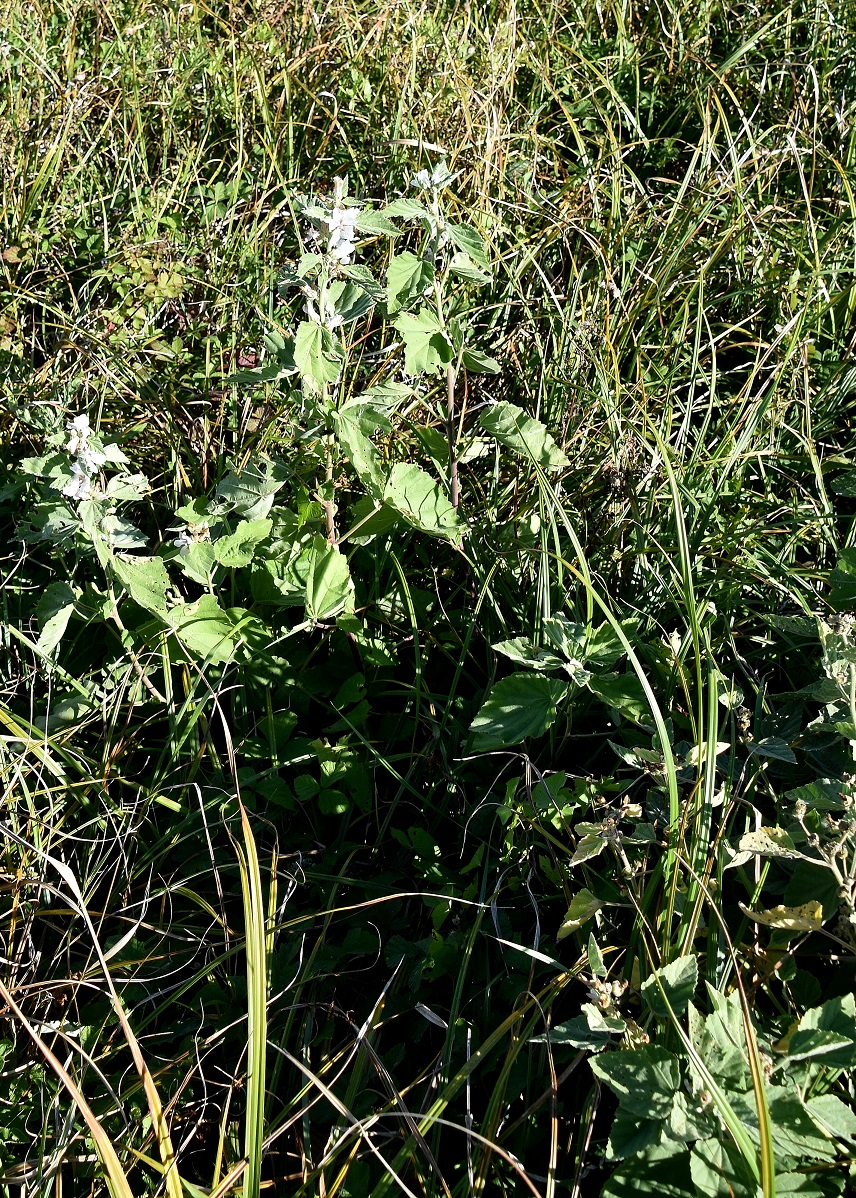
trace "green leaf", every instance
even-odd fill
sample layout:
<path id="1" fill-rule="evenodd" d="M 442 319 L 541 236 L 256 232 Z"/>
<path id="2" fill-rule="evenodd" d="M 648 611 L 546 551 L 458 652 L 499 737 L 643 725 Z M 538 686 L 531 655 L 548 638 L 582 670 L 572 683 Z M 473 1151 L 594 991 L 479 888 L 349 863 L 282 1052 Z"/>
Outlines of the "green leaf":
<path id="1" fill-rule="evenodd" d="M 479 267 L 489 270 L 489 263 L 484 242 L 477 230 L 470 225 L 463 224 L 446 224 L 445 231 L 458 250 L 462 251 Z"/>
<path id="2" fill-rule="evenodd" d="M 372 432 L 379 427 L 390 428 L 388 419 L 368 405 L 354 403 L 346 405 L 333 415 L 333 426 L 340 444 L 364 485 L 374 499 L 380 500 L 384 486 L 384 479 L 377 460 L 376 450 L 370 438 Z"/>
<path id="3" fill-rule="evenodd" d="M 527 637 L 517 637 L 512 639 L 492 644 L 494 651 L 502 654 L 517 664 L 527 666 L 536 670 L 548 672 L 563 668 L 564 662 L 548 650 L 536 647 Z"/>
<path id="4" fill-rule="evenodd" d="M 569 862 L 572 867 L 583 863 L 601 854 L 606 847 L 606 841 L 604 837 L 595 833 L 588 833 L 579 839 L 576 849 Z"/>
<path id="5" fill-rule="evenodd" d="M 392 257 L 386 272 L 387 309 L 392 315 L 415 299 L 419 298 L 433 285 L 435 276 L 434 266 L 430 261 L 418 257 L 409 251 L 405 251 Z"/>
<path id="6" fill-rule="evenodd" d="M 319 323 L 312 321 L 302 321 L 298 327 L 295 338 L 294 351 L 294 359 L 302 379 L 316 392 L 321 392 L 326 384 L 335 383 L 338 379 L 343 359 L 341 347 L 331 332 Z"/>
<path id="7" fill-rule="evenodd" d="M 679 958 L 658 969 L 642 983 L 641 990 L 642 997 L 649 1009 L 661 1020 L 669 1019 L 669 1013 L 660 988 L 665 992 L 665 996 L 675 1015 L 679 1017 L 683 1014 L 692 998 L 698 981 L 698 967 L 696 957 L 691 954 Z"/>
<path id="8" fill-rule="evenodd" d="M 234 511 L 248 519 L 258 519 L 267 516 L 273 504 L 274 496 L 284 485 L 289 475 L 284 466 L 270 460 L 261 459 L 248 465 L 239 472 L 231 471 L 219 482 L 216 492 L 216 500 L 225 510 Z"/>
<path id="9" fill-rule="evenodd" d="M 450 274 L 479 285 L 484 285 L 491 282 L 491 275 L 486 271 L 479 268 L 468 254 L 463 252 L 457 252 L 451 258 L 448 268 Z"/>
<path id="10" fill-rule="evenodd" d="M 791 764 L 796 764 L 796 757 L 789 745 L 779 737 L 766 737 L 760 741 L 748 743 L 746 747 L 749 754 L 781 761 Z"/>
<path id="11" fill-rule="evenodd" d="M 450 339 L 440 326 L 437 316 L 429 308 L 422 308 L 418 313 L 402 313 L 392 322 L 404 341 L 406 374 L 414 376 L 422 373 L 435 374 L 441 372 L 454 358 L 454 349 Z"/>
<path id="12" fill-rule="evenodd" d="M 742 1157 L 728 1136 L 716 1136 L 696 1141 L 693 1147 L 690 1160 L 692 1180 L 697 1193 L 705 1198 L 733 1198 L 737 1194 L 753 1194 L 756 1190 L 754 1180 Z"/>
<path id="13" fill-rule="evenodd" d="M 358 216 L 356 224 L 358 231 L 372 235 L 399 236 L 400 230 L 383 214 L 389 209 L 379 212 L 368 209 L 363 209 Z"/>
<path id="14" fill-rule="evenodd" d="M 649 1045 L 642 1048 L 609 1053 L 589 1062 L 593 1073 L 615 1093 L 624 1111 L 639 1118 L 650 1119 L 667 1119 L 671 1113 L 675 1094 L 679 1090 L 681 1079 L 679 1058 L 657 1045 Z"/>
<path id="15" fill-rule="evenodd" d="M 393 467 L 384 489 L 383 500 L 402 515 L 413 526 L 432 535 L 457 539 L 464 533 L 465 527 L 459 519 L 452 505 L 437 483 L 424 471 L 416 465 L 400 463 Z"/>
<path id="16" fill-rule="evenodd" d="M 272 528 L 272 520 L 265 518 L 253 520 L 241 520 L 234 533 L 220 537 L 213 545 L 214 558 L 226 568 L 241 568 L 249 565 L 257 549 L 270 535 Z"/>
<path id="17" fill-rule="evenodd" d="M 644 723 L 650 720 L 651 713 L 649 704 L 640 680 L 635 674 L 619 675 L 608 674 L 591 676 L 588 680 L 589 688 L 609 705 L 634 722 Z"/>
<path id="18" fill-rule="evenodd" d="M 581 1015 L 554 1027 L 549 1034 L 549 1042 L 553 1045 L 569 1045 L 574 1047 L 595 1050 L 605 1047 L 614 1041 L 614 1037 L 623 1033 L 626 1027 L 625 1020 L 613 1016 L 607 1017 L 595 1004 L 583 1004 Z M 545 1033 L 532 1038 L 531 1043 L 548 1043 L 548 1037 Z"/>
<path id="19" fill-rule="evenodd" d="M 856 472 L 849 472 L 834 479 L 831 485 L 831 488 L 835 494 L 845 497 L 852 498 L 856 497 Z"/>
<path id="20" fill-rule="evenodd" d="M 825 1094 L 807 1100 L 805 1104 L 812 1118 L 832 1136 L 856 1144 L 856 1112 L 833 1094 Z"/>
<path id="21" fill-rule="evenodd" d="M 432 220 L 432 215 L 425 205 L 414 199 L 403 197 L 393 201 L 382 209 L 382 213 L 387 216 L 396 216 L 412 220 Z"/>
<path id="22" fill-rule="evenodd" d="M 529 738 L 541 736 L 557 719 L 557 705 L 567 693 L 567 685 L 539 674 L 515 673 L 495 684 L 471 725 L 472 747 L 476 752 L 517 745 Z"/>
<path id="23" fill-rule="evenodd" d="M 61 641 L 73 612 L 76 598 L 74 591 L 67 582 L 54 582 L 47 586 L 37 605 L 37 613 L 40 629 L 37 645 L 46 655 L 51 656 Z"/>
<path id="24" fill-rule="evenodd" d="M 509 402 L 500 402 L 481 412 L 479 419 L 482 427 L 500 443 L 515 452 L 530 459 L 546 470 L 562 468 L 570 464 L 569 460 L 559 448 L 553 438 L 542 423 L 527 414 L 524 410 Z"/>
<path id="25" fill-rule="evenodd" d="M 384 299 L 386 293 L 384 288 L 377 282 L 369 269 L 361 264 L 340 264 L 339 269 L 342 274 L 354 282 L 376 303 Z"/>
<path id="26" fill-rule="evenodd" d="M 372 296 L 360 285 L 352 281 L 339 280 L 330 285 L 328 296 L 329 303 L 334 312 L 340 316 L 345 324 L 352 323 L 372 310 L 375 302 Z"/>
<path id="27" fill-rule="evenodd" d="M 133 557 L 117 554 L 111 558 L 112 570 L 118 580 L 124 587 L 131 599 L 145 610 L 164 618 L 167 614 L 166 593 L 171 583 L 165 564 L 160 557 Z"/>
<path id="28" fill-rule="evenodd" d="M 803 1032 L 817 1030 L 835 1033 L 848 1041 L 848 1045 L 824 1055 L 823 1063 L 829 1067 L 846 1069 L 856 1067 L 856 1001 L 853 994 L 830 999 L 819 1007 L 807 1011 L 801 1019 L 796 1033 L 791 1037 L 790 1044 Z"/>
<path id="29" fill-rule="evenodd" d="M 832 1054 L 853 1054 L 853 1037 L 835 1031 L 816 1029 L 796 1030 L 787 1040 L 787 1053 L 788 1061 L 793 1062 L 809 1059 L 817 1059 L 819 1064 L 827 1063 L 825 1059 Z"/>
<path id="30" fill-rule="evenodd" d="M 191 603 L 180 604 L 170 609 L 164 620 L 183 644 L 195 657 L 205 659 L 212 664 L 222 664 L 231 657 L 240 638 L 235 626 L 238 619 L 246 614 L 241 608 L 228 612 L 222 609 L 214 596 L 208 594 Z"/>
<path id="31" fill-rule="evenodd" d="M 214 544 L 207 540 L 198 542 L 190 546 L 175 559 L 185 575 L 201 585 L 207 587 L 211 584 L 212 575 L 217 567 L 217 560 Z"/>
<path id="32" fill-rule="evenodd" d="M 840 611 L 856 609 L 856 547 L 843 550 L 839 559 L 829 578 L 830 586 L 829 601 L 834 610 Z"/>
<path id="33" fill-rule="evenodd" d="M 497 374 L 502 369 L 496 360 L 477 350 L 464 348 L 462 355 L 462 364 L 470 373 L 480 373 Z"/>
<path id="34" fill-rule="evenodd" d="M 685 1198 L 696 1198 L 696 1190 L 690 1173 L 689 1156 L 684 1145 L 673 1143 L 664 1159 L 648 1159 L 644 1153 L 634 1154 L 613 1173 L 601 1191 L 601 1198 Z"/>
<path id="35" fill-rule="evenodd" d="M 823 1159 L 833 1158 L 837 1151 L 835 1143 L 821 1129 L 811 1116 L 798 1093 L 787 1087 L 768 1087 L 769 1112 L 773 1131 L 773 1140 L 777 1156 L 794 1160 L 806 1156 Z"/>
<path id="36" fill-rule="evenodd" d="M 342 613 L 353 594 L 353 586 L 346 558 L 337 547 L 328 543 L 322 535 L 318 534 L 312 541 L 306 590 L 306 616 L 314 621 L 326 620 Z"/>
<path id="37" fill-rule="evenodd" d="M 584 888 L 573 896 L 568 909 L 557 934 L 557 941 L 561 941 L 573 932 L 578 930 L 596 914 L 603 906 L 603 902 L 588 890 Z"/>

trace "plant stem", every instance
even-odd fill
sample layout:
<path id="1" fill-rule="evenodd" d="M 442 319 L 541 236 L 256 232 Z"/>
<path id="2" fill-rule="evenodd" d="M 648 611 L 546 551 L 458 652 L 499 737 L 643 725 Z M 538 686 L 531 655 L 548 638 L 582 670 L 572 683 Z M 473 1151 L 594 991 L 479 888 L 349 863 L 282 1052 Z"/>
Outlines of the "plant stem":
<path id="1" fill-rule="evenodd" d="M 453 364 L 448 364 L 447 369 L 447 435 L 449 451 L 451 501 L 453 508 L 457 511 L 459 499 L 458 463 L 456 454 L 455 413 L 455 372 Z"/>

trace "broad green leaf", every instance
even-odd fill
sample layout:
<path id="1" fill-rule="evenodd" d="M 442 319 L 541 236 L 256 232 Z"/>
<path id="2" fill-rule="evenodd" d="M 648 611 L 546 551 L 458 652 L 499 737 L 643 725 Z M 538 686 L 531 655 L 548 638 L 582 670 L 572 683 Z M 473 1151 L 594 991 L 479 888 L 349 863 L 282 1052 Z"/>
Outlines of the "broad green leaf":
<path id="1" fill-rule="evenodd" d="M 672 1142 L 633 1155 L 619 1166 L 600 1191 L 600 1198 L 678 1198 L 697 1198 L 695 1187 L 690 1173 L 689 1154 L 684 1145 Z M 755 1198 L 754 1194 L 744 1194 L 739 1198 Z M 652 1158 L 650 1153 L 660 1154 Z"/>
<path id="2" fill-rule="evenodd" d="M 649 704 L 640 680 L 635 674 L 620 675 L 607 674 L 589 676 L 588 685 L 592 692 L 629 719 L 640 724 L 650 721 L 651 715 Z"/>
<path id="3" fill-rule="evenodd" d="M 326 384 L 335 383 L 338 379 L 343 359 L 341 347 L 331 332 L 316 321 L 302 321 L 298 327 L 295 338 L 294 349 L 294 359 L 302 379 L 316 392 L 321 392 Z"/>
<path id="4" fill-rule="evenodd" d="M 836 1033 L 849 1041 L 849 1046 L 827 1054 L 823 1063 L 832 1068 L 853 1068 L 856 1064 L 856 1002 L 852 993 L 829 1000 L 820 1006 L 807 1011 L 800 1021 L 797 1032 L 791 1037 L 791 1045 L 799 1034 L 814 1029 Z"/>
<path id="5" fill-rule="evenodd" d="M 835 1144 L 813 1119 L 806 1108 L 799 1094 L 789 1087 L 771 1087 L 767 1090 L 774 1145 L 777 1157 L 795 1160 L 805 1156 L 821 1159 L 829 1159 L 835 1157 L 837 1149 Z"/>
<path id="6" fill-rule="evenodd" d="M 448 268 L 450 274 L 479 285 L 485 285 L 491 281 L 491 274 L 477 266 L 470 256 L 464 252 L 456 252 L 451 258 Z"/>
<path id="7" fill-rule="evenodd" d="M 476 229 L 469 225 L 463 224 L 446 224 L 445 230 L 450 239 L 457 249 L 464 252 L 479 267 L 485 270 L 489 270 L 489 264 L 483 239 Z"/>
<path id="8" fill-rule="evenodd" d="M 549 672 L 564 668 L 564 661 L 547 650 L 537 647 L 526 637 L 517 637 L 506 641 L 494 643 L 492 647 L 494 651 L 502 654 L 517 664 L 526 666 L 539 671 Z"/>
<path id="9" fill-rule="evenodd" d="M 462 366 L 471 373 L 480 373 L 497 374 L 502 369 L 497 361 L 480 351 L 464 347 L 462 354 Z"/>
<path id="10" fill-rule="evenodd" d="M 560 613 L 544 620 L 543 625 L 544 634 L 555 649 L 566 658 L 583 660 L 585 655 L 586 633 L 585 625 L 570 621 L 564 614 Z"/>
<path id="11" fill-rule="evenodd" d="M 831 483 L 831 488 L 835 494 L 845 497 L 852 498 L 856 498 L 856 472 L 850 472 L 844 475 L 840 475 Z"/>
<path id="12" fill-rule="evenodd" d="M 843 611 L 856 609 L 856 548 L 848 548 L 843 550 L 839 559 L 829 578 L 830 585 L 829 602 L 835 611 Z"/>
<path id="13" fill-rule="evenodd" d="M 429 220 L 433 219 L 430 211 L 425 205 L 414 199 L 404 197 L 392 201 L 381 210 L 384 216 L 396 216 L 412 220 Z"/>
<path id="14" fill-rule="evenodd" d="M 363 209 L 358 216 L 356 226 L 359 232 L 369 234 L 382 235 L 391 237 L 400 235 L 398 227 L 388 220 L 384 212 L 379 212 L 369 209 Z"/>
<path id="15" fill-rule="evenodd" d="M 328 543 L 323 536 L 317 534 L 312 543 L 306 589 L 306 616 L 316 622 L 331 619 L 342 612 L 353 593 L 353 586 L 346 557 L 337 547 Z"/>
<path id="16" fill-rule="evenodd" d="M 441 372 L 454 358 L 454 348 L 448 336 L 442 329 L 435 313 L 424 307 L 417 313 L 400 313 L 392 323 L 404 340 L 406 374 L 413 376 L 425 373 L 434 374 Z"/>
<path id="17" fill-rule="evenodd" d="M 794 1030 L 783 1042 L 786 1046 L 788 1063 L 817 1058 L 819 1064 L 825 1064 L 824 1058 L 831 1054 L 852 1053 L 853 1037 L 836 1031 L 816 1029 Z"/>
<path id="18" fill-rule="evenodd" d="M 165 619 L 167 614 L 167 606 L 166 593 L 171 584 L 164 561 L 159 557 L 133 557 L 117 554 L 111 558 L 112 569 L 117 579 L 124 587 L 131 599 L 144 609 Z"/>
<path id="19" fill-rule="evenodd" d="M 516 673 L 495 684 L 471 725 L 472 746 L 475 751 L 491 750 L 520 744 L 526 739 L 542 735 L 557 719 L 557 704 L 563 699 L 567 691 L 567 684 L 535 673 Z"/>
<path id="20" fill-rule="evenodd" d="M 584 888 L 573 896 L 568 909 L 557 934 L 557 941 L 561 941 L 573 932 L 578 930 L 596 914 L 603 906 L 603 902 L 588 890 Z"/>
<path id="21" fill-rule="evenodd" d="M 548 1041 L 553 1045 L 569 1045 L 575 1047 L 596 1050 L 614 1042 L 614 1036 L 623 1034 L 627 1023 L 621 1018 L 613 1016 L 607 1017 L 595 1004 L 582 1004 L 582 1014 L 551 1029 Z M 546 1033 L 532 1038 L 532 1043 L 547 1043 L 548 1038 Z"/>
<path id="22" fill-rule="evenodd" d="M 669 1018 L 668 1008 L 660 988 L 665 992 L 665 997 L 674 1014 L 679 1017 L 683 1014 L 692 998 L 698 981 L 698 967 L 696 957 L 691 954 L 676 959 L 658 969 L 641 984 L 641 996 L 648 1007 L 661 1021 Z"/>
<path id="23" fill-rule="evenodd" d="M 843 806 L 842 782 L 832 779 L 818 779 L 812 782 L 786 792 L 786 798 L 792 802 L 802 801 L 806 803 L 809 809 L 822 811 L 841 810 Z"/>
<path id="24" fill-rule="evenodd" d="M 361 264 L 343 264 L 339 266 L 340 272 L 349 279 L 358 284 L 361 289 L 375 302 L 382 301 L 385 297 L 385 289 L 377 282 L 369 269 Z"/>
<path id="25" fill-rule="evenodd" d="M 793 751 L 785 741 L 777 737 L 767 737 L 759 741 L 749 742 L 746 747 L 750 755 L 754 755 L 781 761 L 791 764 L 796 764 L 796 757 Z"/>
<path id="26" fill-rule="evenodd" d="M 333 424 L 338 439 L 346 455 L 372 497 L 379 500 L 383 492 L 384 480 L 377 459 L 375 447 L 370 438 L 372 432 L 379 427 L 389 428 L 389 421 L 369 406 L 352 402 L 333 414 Z"/>
<path id="27" fill-rule="evenodd" d="M 830 1134 L 841 1139 L 856 1143 L 856 1112 L 839 1098 L 832 1094 L 825 1094 L 808 1099 L 805 1105 L 813 1119 Z"/>
<path id="28" fill-rule="evenodd" d="M 424 471 L 416 465 L 399 463 L 392 469 L 383 491 L 383 500 L 397 511 L 413 526 L 432 535 L 458 539 L 465 531 L 465 526 L 458 517 L 452 505 L 438 484 Z"/>
<path id="29" fill-rule="evenodd" d="M 396 407 L 415 394 L 414 388 L 409 384 L 393 382 L 387 382 L 378 384 L 369 388 L 344 407 L 348 407 L 352 403 L 370 403 L 373 408 L 384 408 L 391 409 Z"/>
<path id="30" fill-rule="evenodd" d="M 223 610 L 213 595 L 206 594 L 194 602 L 176 605 L 165 615 L 165 621 L 183 644 L 194 656 L 206 660 L 212 664 L 221 664 L 231 657 L 240 639 L 240 634 L 236 628 L 237 619 L 246 614 L 240 609 L 230 612 Z"/>
<path id="31" fill-rule="evenodd" d="M 262 459 L 248 465 L 239 472 L 231 471 L 220 481 L 215 494 L 216 499 L 226 510 L 233 511 L 249 519 L 258 519 L 267 516 L 273 504 L 275 494 L 283 487 L 289 475 L 285 467 L 278 462 Z"/>
<path id="32" fill-rule="evenodd" d="M 392 258 L 387 269 L 386 278 L 387 310 L 393 314 L 412 301 L 421 297 L 434 283 L 435 273 L 433 264 L 428 260 L 418 257 L 409 251 L 403 251 Z"/>
<path id="33" fill-rule="evenodd" d="M 356 282 L 344 280 L 339 280 L 331 284 L 328 293 L 328 300 L 333 311 L 342 318 L 343 323 L 348 324 L 357 320 L 371 311 L 374 306 L 374 300 L 370 294 Z"/>
<path id="34" fill-rule="evenodd" d="M 213 545 L 214 556 L 221 565 L 228 568 L 241 568 L 249 565 L 257 549 L 270 535 L 272 528 L 272 521 L 266 517 L 261 519 L 240 521 L 234 533 L 220 537 Z"/>
<path id="35" fill-rule="evenodd" d="M 679 1090 L 681 1079 L 680 1063 L 676 1056 L 657 1045 L 652 1044 L 641 1048 L 605 1054 L 590 1062 L 593 1073 L 615 1093 L 626 1113 L 645 1119 L 667 1119 L 671 1113 L 675 1093 Z"/>
<path id="36" fill-rule="evenodd" d="M 67 582 L 54 582 L 47 586 L 39 601 L 36 609 L 40 630 L 37 645 L 44 653 L 51 656 L 61 641 L 73 612 L 76 598 L 75 592 Z"/>
<path id="37" fill-rule="evenodd" d="M 569 862 L 570 866 L 576 866 L 601 854 L 606 847 L 606 841 L 604 837 L 595 833 L 590 833 L 581 837 L 574 853 Z"/>
<path id="38" fill-rule="evenodd" d="M 607 971 L 602 953 L 592 932 L 588 936 L 587 953 L 590 971 L 594 977 L 603 978 L 607 978 Z"/>
<path id="39" fill-rule="evenodd" d="M 776 1198 L 788 1198 L 792 1195 L 797 1195 L 801 1198 L 833 1198 L 844 1193 L 846 1179 L 841 1173 L 824 1170 L 824 1173 L 776 1173 Z"/>
<path id="40" fill-rule="evenodd" d="M 210 585 L 213 573 L 216 569 L 218 564 L 214 544 L 208 540 L 195 543 L 188 547 L 185 552 L 179 555 L 175 560 L 185 575 L 206 588 Z"/>
<path id="41" fill-rule="evenodd" d="M 697 1193 L 705 1198 L 733 1198 L 737 1194 L 750 1195 L 756 1193 L 756 1184 L 742 1157 L 728 1136 L 718 1135 L 696 1141 L 693 1147 L 690 1160 L 691 1175 Z"/>
<path id="42" fill-rule="evenodd" d="M 482 427 L 501 444 L 521 455 L 528 458 L 546 470 L 563 468 L 571 464 L 543 424 L 512 403 L 503 401 L 481 411 L 479 418 Z"/>

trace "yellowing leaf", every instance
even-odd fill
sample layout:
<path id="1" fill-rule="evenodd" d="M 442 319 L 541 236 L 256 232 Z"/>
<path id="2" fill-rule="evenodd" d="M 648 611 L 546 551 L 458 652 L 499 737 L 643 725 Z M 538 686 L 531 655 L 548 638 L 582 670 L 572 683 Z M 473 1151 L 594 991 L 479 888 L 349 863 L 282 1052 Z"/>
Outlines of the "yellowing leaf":
<path id="1" fill-rule="evenodd" d="M 817 901 L 811 901 L 799 906 L 791 907 L 780 905 L 770 909 L 758 912 L 752 911 L 741 902 L 739 905 L 744 914 L 753 921 L 764 926 L 792 931 L 815 931 L 821 929 L 823 922 L 823 913 L 822 904 Z"/>

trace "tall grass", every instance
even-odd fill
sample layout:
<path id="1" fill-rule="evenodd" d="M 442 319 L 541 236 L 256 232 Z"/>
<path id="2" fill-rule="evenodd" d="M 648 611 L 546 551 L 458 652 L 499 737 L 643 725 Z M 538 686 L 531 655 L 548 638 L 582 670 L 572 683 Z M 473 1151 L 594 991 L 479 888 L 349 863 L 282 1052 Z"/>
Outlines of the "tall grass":
<path id="1" fill-rule="evenodd" d="M 742 834 L 788 819 L 785 792 L 817 778 L 845 778 L 852 731 L 842 717 L 820 745 L 804 693 L 824 673 L 815 617 L 829 615 L 827 579 L 853 542 L 856 91 L 853 18 L 846 0 L 824 4 L 540 3 L 143 3 L 0 3 L 0 516 L 4 529 L 0 733 L 3 1046 L 0 1159 L 7 1194 L 111 1193 L 352 1195 L 625 1194 L 635 1182 L 606 1148 L 616 1105 L 573 1042 L 556 1035 L 608 975 L 628 1052 L 653 1039 L 704 1080 L 753 1181 L 772 1195 L 777 1172 L 797 1175 L 778 1134 L 773 1053 L 805 1011 L 854 989 L 852 931 L 818 872 L 799 891 L 790 859 L 732 861 Z M 299 524 L 319 519 L 318 436 L 289 382 L 241 383 L 293 326 L 277 273 L 299 253 L 296 196 L 330 193 L 337 174 L 364 200 L 410 195 L 413 173 L 443 160 L 455 174 L 451 218 L 479 226 L 495 266 L 491 286 L 465 302 L 499 375 L 460 374 L 451 428 L 444 380 L 422 392 L 379 448 L 389 462 L 404 450 L 445 482 L 456 464 L 469 536 L 460 545 L 408 531 L 345 539 L 360 627 L 303 629 L 232 574 L 218 591 L 224 608 L 247 607 L 266 633 L 224 662 L 189 658 L 110 587 L 79 541 L 48 542 L 22 462 L 83 411 L 153 484 L 132 512 L 154 548 L 172 543 L 171 511 L 269 456 L 288 472 L 279 499 Z M 509 663 L 492 646 L 520 636 L 544 648 L 551 619 L 562 614 L 588 630 L 611 629 L 626 695 L 614 706 L 581 685 L 544 737 L 475 753 L 469 725 Z M 558 473 L 487 443 L 478 414 L 505 399 L 550 428 L 571 463 Z M 720 1088 L 692 1019 L 719 1012 L 737 994 L 747 1070 L 743 1106 Z M 45 588 L 66 579 L 79 589 L 59 650 L 45 649 Z M 599 856 L 576 863 L 577 827 L 622 811 L 626 831 Z M 824 924 L 796 940 L 750 915 L 820 901 Z M 686 1030 L 661 971 L 696 958 L 703 978 Z M 852 1139 L 812 1167 L 823 1195 L 852 1167 Z M 804 1094 L 850 1101 L 848 1073 L 819 1065 Z M 566 910 L 584 886 L 601 906 L 559 940 Z M 637 806 L 654 831 L 647 848 L 629 838 L 625 815 Z M 652 976 L 672 1020 L 640 996 Z M 337 494 L 343 513 L 359 498 L 350 483 Z M 384 269 L 380 241 L 361 260 Z"/>

